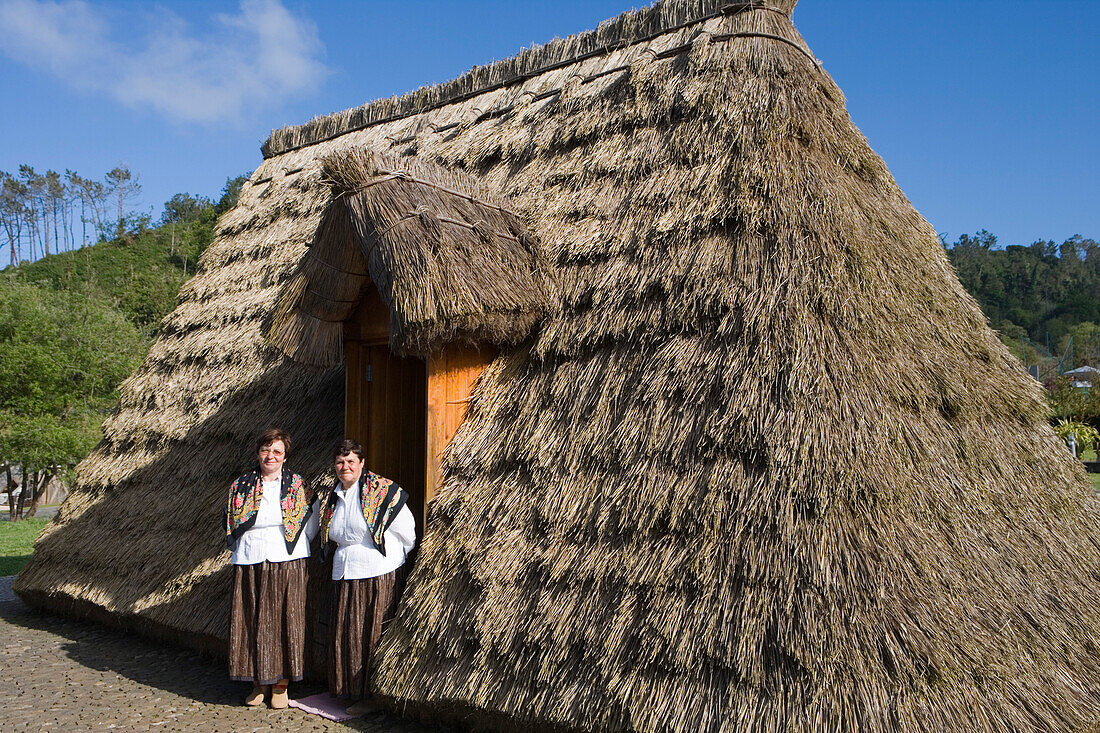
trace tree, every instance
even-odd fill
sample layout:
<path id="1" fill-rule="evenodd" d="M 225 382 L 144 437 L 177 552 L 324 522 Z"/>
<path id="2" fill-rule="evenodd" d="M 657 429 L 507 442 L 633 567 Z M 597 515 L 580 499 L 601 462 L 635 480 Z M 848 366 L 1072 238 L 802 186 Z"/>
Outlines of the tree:
<path id="1" fill-rule="evenodd" d="M 59 173 L 49 169 L 44 176 L 43 196 L 45 205 L 44 209 L 47 215 L 52 233 L 55 253 L 62 251 L 61 238 L 61 231 L 68 229 L 65 214 L 68 202 L 68 191 Z M 46 236 L 48 241 L 51 232 L 47 229 Z"/>
<path id="2" fill-rule="evenodd" d="M 130 213 L 128 205 L 140 195 L 141 185 L 124 163 L 106 173 L 107 189 L 114 200 L 116 205 L 116 236 L 121 237 L 126 231 L 126 221 Z"/>
<path id="3" fill-rule="evenodd" d="M 213 209 L 213 203 L 207 198 L 200 196 L 193 196 L 187 193 L 177 193 L 165 203 L 161 221 L 165 224 L 175 224 L 186 223 L 199 220 L 206 212 Z"/>
<path id="4" fill-rule="evenodd" d="M 215 207 L 215 213 L 219 216 L 231 209 L 236 205 L 244 185 L 249 179 L 251 172 L 234 177 L 228 178 L 222 190 L 222 195 Z"/>
<path id="5" fill-rule="evenodd" d="M 147 345 L 142 333 L 109 303 L 92 295 L 66 290 L 50 290 L 21 281 L 12 275 L 0 275 L 0 465 L 21 464 L 24 471 L 23 494 L 33 512 L 38 496 L 52 477 L 73 467 L 98 441 L 100 424 L 114 402 L 118 383 L 135 368 Z"/>
<path id="6" fill-rule="evenodd" d="M 91 223 L 98 238 L 105 238 L 108 234 L 105 225 L 105 217 L 108 195 L 107 187 L 101 182 L 81 177 L 74 171 L 66 170 L 66 176 L 71 188 L 80 200 L 81 204 L 82 246 L 87 244 L 87 234 L 84 225 Z"/>
<path id="7" fill-rule="evenodd" d="M 23 164 L 19 166 L 19 178 L 27 193 L 25 200 L 27 211 L 29 258 L 33 261 L 36 257 L 35 243 L 39 244 L 39 251 L 43 254 L 49 254 L 48 247 L 43 234 L 45 227 L 40 226 L 39 217 L 43 212 L 42 202 L 45 185 L 45 178 L 36 172 L 32 166 Z"/>
<path id="8" fill-rule="evenodd" d="M 29 213 L 26 202 L 29 194 L 25 185 L 7 172 L 0 171 L 0 224 L 4 229 L 9 241 L 9 265 L 16 265 L 20 260 L 22 231 Z"/>
<path id="9" fill-rule="evenodd" d="M 1048 397 L 1052 414 L 1059 419 L 1070 421 L 1082 421 L 1089 417 L 1090 408 L 1089 403 L 1089 395 L 1084 390 L 1074 387 L 1069 379 L 1063 376 L 1055 378 L 1054 384 L 1048 385 Z"/>
<path id="10" fill-rule="evenodd" d="M 997 237 L 985 229 L 980 230 L 972 237 L 966 234 L 962 234 L 957 243 L 953 246 L 961 248 L 973 248 L 987 251 L 996 249 Z"/>
<path id="11" fill-rule="evenodd" d="M 1061 340 L 1059 346 L 1059 353 L 1067 353 L 1069 361 L 1069 366 L 1075 367 L 1086 366 L 1100 366 L 1100 326 L 1090 321 L 1085 321 L 1069 327 L 1067 333 Z"/>

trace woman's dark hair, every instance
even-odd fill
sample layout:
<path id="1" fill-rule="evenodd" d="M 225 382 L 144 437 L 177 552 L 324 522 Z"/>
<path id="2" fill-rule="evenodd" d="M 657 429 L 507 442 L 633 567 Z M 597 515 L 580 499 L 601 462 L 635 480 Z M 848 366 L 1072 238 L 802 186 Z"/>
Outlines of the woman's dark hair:
<path id="1" fill-rule="evenodd" d="M 361 461 L 365 459 L 364 451 L 362 445 L 357 441 L 350 439 L 344 439 L 334 445 L 332 453 L 333 460 L 346 455 L 354 453 Z"/>
<path id="2" fill-rule="evenodd" d="M 284 444 L 285 452 L 289 454 L 292 447 L 292 443 L 289 435 L 284 431 L 278 428 L 269 428 L 263 432 L 256 442 L 256 450 L 257 452 L 277 441 L 282 441 Z"/>

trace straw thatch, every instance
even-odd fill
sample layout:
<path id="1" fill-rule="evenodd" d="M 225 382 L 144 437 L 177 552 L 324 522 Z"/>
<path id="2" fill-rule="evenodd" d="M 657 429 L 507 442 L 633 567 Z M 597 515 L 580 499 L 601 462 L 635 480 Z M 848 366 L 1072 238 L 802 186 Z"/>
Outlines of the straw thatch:
<path id="1" fill-rule="evenodd" d="M 268 346 L 263 331 L 330 205 L 320 160 L 362 148 L 407 156 L 473 175 L 506 198 L 540 242 L 555 287 L 542 323 L 523 345 L 504 352 L 484 373 L 445 460 L 445 478 L 402 607 L 383 641 L 379 687 L 397 706 L 507 730 L 762 731 L 1075 731 L 1100 719 L 1100 521 L 1086 477 L 1048 427 L 1040 391 L 997 339 L 956 279 L 931 226 L 915 211 L 847 115 L 842 96 L 787 17 L 795 2 L 726 4 L 716 0 L 669 0 L 435 87 L 272 134 L 259 168 L 144 364 L 127 383 L 104 443 L 79 467 L 79 484 L 16 586 L 31 602 L 187 636 L 224 634 L 225 576 L 215 513 L 246 434 L 269 416 L 318 442 L 338 430 L 339 366 L 313 377 Z M 315 474 L 321 466 L 310 453 L 298 464 Z"/>
<path id="2" fill-rule="evenodd" d="M 548 292 L 536 242 L 505 203 L 471 177 L 418 159 L 401 159 L 359 149 L 328 156 L 323 162 L 322 175 L 331 186 L 334 198 L 298 274 L 284 293 L 271 340 L 294 360 L 327 367 L 343 361 L 343 322 L 351 316 L 365 289 L 373 284 L 390 310 L 391 347 L 397 352 L 424 355 L 450 342 L 513 344 L 525 338 L 547 307 Z"/>

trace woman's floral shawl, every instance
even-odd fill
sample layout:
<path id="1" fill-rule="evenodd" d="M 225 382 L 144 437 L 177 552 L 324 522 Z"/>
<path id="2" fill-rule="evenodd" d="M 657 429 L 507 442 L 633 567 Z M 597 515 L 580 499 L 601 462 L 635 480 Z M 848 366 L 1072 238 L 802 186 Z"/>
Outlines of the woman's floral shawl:
<path id="1" fill-rule="evenodd" d="M 229 490 L 225 523 L 227 544 L 232 549 L 242 534 L 254 525 L 263 490 L 262 474 L 257 468 L 235 479 Z M 312 511 L 311 502 L 313 497 L 300 476 L 284 468 L 281 477 L 280 501 L 287 552 L 291 553 Z"/>
<path id="2" fill-rule="evenodd" d="M 396 482 L 365 470 L 359 482 L 360 502 L 369 533 L 375 546 L 384 557 L 386 553 L 384 538 L 384 534 L 408 500 L 408 495 Z M 328 545 L 328 534 L 337 499 L 336 490 L 340 487 L 338 482 L 330 492 L 324 504 L 320 521 L 321 543 L 323 549 Z"/>

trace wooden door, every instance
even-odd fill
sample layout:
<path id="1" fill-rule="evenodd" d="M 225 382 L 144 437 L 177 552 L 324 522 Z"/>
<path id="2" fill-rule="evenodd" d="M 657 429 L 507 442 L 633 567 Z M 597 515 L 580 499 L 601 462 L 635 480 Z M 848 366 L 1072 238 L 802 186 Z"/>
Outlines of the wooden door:
<path id="1" fill-rule="evenodd" d="M 426 368 L 423 359 L 398 357 L 391 352 L 386 341 L 380 338 L 383 333 L 388 337 L 388 322 L 385 329 L 378 328 L 379 307 L 383 308 L 381 317 L 388 319 L 383 304 L 368 300 L 345 329 L 346 380 L 345 435 L 363 444 L 367 468 L 396 482 L 409 493 L 409 505 L 417 521 L 418 536 L 422 536 L 425 501 L 426 401 Z"/>
<path id="2" fill-rule="evenodd" d="M 443 452 L 447 447 L 465 418 L 468 403 L 475 381 L 496 355 L 496 348 L 486 345 L 478 347 L 459 344 L 452 344 L 431 355 L 428 361 L 426 468 L 425 492 L 428 502 L 433 498 L 441 487 L 441 468 Z"/>

